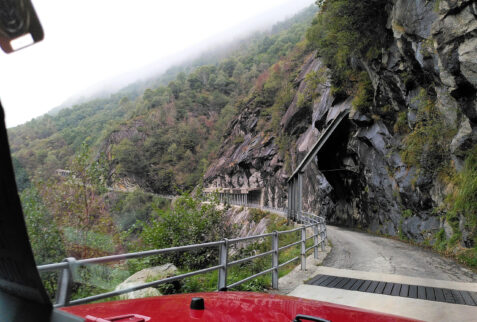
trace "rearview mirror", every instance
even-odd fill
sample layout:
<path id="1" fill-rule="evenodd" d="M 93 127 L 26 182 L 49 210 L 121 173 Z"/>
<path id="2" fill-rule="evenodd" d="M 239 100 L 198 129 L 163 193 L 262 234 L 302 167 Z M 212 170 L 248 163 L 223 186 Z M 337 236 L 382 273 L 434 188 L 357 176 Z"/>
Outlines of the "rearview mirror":
<path id="1" fill-rule="evenodd" d="M 10 53 L 31 45 L 42 40 L 44 36 L 42 27 L 30 0 L 0 0 L 0 46 L 6 53 Z"/>

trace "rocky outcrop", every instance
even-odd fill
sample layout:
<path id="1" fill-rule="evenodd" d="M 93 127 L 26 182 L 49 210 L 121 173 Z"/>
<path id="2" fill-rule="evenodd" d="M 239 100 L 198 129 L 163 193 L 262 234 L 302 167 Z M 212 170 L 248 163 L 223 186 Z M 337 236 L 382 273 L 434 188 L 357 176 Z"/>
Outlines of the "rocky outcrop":
<path id="1" fill-rule="evenodd" d="M 376 59 L 359 59 L 358 66 L 370 75 L 374 92 L 373 103 L 368 112 L 353 110 L 352 97 L 345 99 L 333 97 L 328 80 L 317 86 L 312 104 L 299 108 L 297 103 L 307 84 L 306 75 L 324 68 L 319 58 L 311 55 L 306 59 L 294 82 L 297 94 L 284 113 L 280 123 L 282 132 L 292 137 L 289 151 L 281 153 L 277 136 L 258 130 L 261 107 L 250 100 L 231 125 L 220 151 L 218 160 L 212 163 L 205 176 L 205 184 L 218 187 L 247 188 L 262 189 L 267 206 L 285 207 L 287 203 L 286 180 L 326 127 L 344 109 L 350 110 L 349 120 L 341 124 L 304 174 L 303 208 L 321 213 L 331 223 L 360 227 L 371 231 L 392 235 L 402 234 L 413 240 L 420 241 L 429 240 L 432 244 L 434 233 L 443 228 L 447 234 L 450 226 L 442 219 L 440 209 L 450 188 L 439 177 L 412 164 L 406 164 L 402 158 L 406 135 L 420 122 L 419 110 L 428 98 L 442 116 L 445 126 L 454 135 L 448 140 L 449 155 L 456 170 L 460 170 L 466 152 L 477 143 L 477 1 L 465 0 L 390 0 L 388 6 L 388 21 L 382 32 L 387 34 L 387 44 Z M 396 130 L 399 115 L 405 115 L 404 131 Z M 243 141 L 234 144 L 237 137 L 243 137 Z"/>

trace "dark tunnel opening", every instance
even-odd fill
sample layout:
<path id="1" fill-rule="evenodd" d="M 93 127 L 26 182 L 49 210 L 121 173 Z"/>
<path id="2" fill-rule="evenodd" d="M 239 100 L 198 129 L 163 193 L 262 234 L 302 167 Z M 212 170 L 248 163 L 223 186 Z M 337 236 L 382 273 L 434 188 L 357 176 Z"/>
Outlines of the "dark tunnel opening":
<path id="1" fill-rule="evenodd" d="M 351 133 L 355 131 L 355 125 L 346 118 L 336 129 L 318 153 L 318 168 L 323 174 L 333 189 L 330 196 L 335 205 L 335 211 L 329 214 L 327 220 L 331 223 L 348 226 L 353 226 L 356 224 L 353 219 L 353 213 L 354 209 L 353 200 L 355 197 L 359 196 L 363 188 L 359 180 L 357 155 L 348 149 L 348 145 Z"/>

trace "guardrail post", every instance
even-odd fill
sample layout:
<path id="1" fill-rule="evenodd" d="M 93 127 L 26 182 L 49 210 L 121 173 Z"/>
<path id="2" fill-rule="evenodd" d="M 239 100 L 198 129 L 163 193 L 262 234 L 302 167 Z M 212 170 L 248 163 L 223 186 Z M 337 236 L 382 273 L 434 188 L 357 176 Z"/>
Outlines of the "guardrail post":
<path id="1" fill-rule="evenodd" d="M 319 244 L 318 240 L 319 234 L 319 223 L 315 223 L 313 226 L 313 230 L 314 238 L 313 237 L 314 243 L 314 258 L 317 259 L 318 259 L 318 248 Z"/>
<path id="2" fill-rule="evenodd" d="M 62 269 L 59 275 L 57 290 L 56 295 L 56 305 L 62 306 L 68 306 L 71 296 L 71 291 L 73 283 L 73 272 L 74 266 L 76 262 L 76 259 L 72 257 L 66 259 L 63 261 L 68 263 L 68 267 Z"/>
<path id="3" fill-rule="evenodd" d="M 272 257 L 272 266 L 274 269 L 272 272 L 272 288 L 274 289 L 278 289 L 278 282 L 279 276 L 278 267 L 279 263 L 278 242 L 278 232 L 274 231 L 272 238 L 272 248 L 273 252 Z"/>
<path id="4" fill-rule="evenodd" d="M 303 216 L 302 203 L 302 199 L 303 191 L 302 193 L 303 179 L 303 175 L 301 171 L 299 174 L 298 172 L 298 178 L 297 183 L 298 187 L 297 192 L 297 211 L 299 215 L 299 219 L 302 224 L 303 222 Z"/>
<path id="5" fill-rule="evenodd" d="M 327 232 L 326 223 L 324 219 L 323 220 L 323 224 L 322 222 L 323 226 L 324 234 L 324 238 L 326 241 L 327 237 Z"/>
<path id="6" fill-rule="evenodd" d="M 321 228 L 320 231 L 321 231 L 320 235 L 321 241 L 321 247 L 322 251 L 325 251 L 325 246 L 326 234 L 325 229 L 326 231 L 326 227 L 324 223 L 322 223 L 320 224 Z"/>
<path id="7" fill-rule="evenodd" d="M 228 251 L 228 240 L 224 239 L 223 243 L 220 245 L 219 250 L 219 265 L 222 265 L 219 269 L 218 286 L 218 290 L 225 290 L 227 285 L 227 273 Z"/>
<path id="8" fill-rule="evenodd" d="M 295 216 L 294 201 L 295 196 L 294 189 L 294 179 L 292 178 L 290 182 L 288 184 L 288 220 L 290 221 L 294 221 L 296 220 Z"/>
<path id="9" fill-rule="evenodd" d="M 306 229 L 307 228 L 303 227 L 301 229 L 301 270 L 306 270 Z"/>

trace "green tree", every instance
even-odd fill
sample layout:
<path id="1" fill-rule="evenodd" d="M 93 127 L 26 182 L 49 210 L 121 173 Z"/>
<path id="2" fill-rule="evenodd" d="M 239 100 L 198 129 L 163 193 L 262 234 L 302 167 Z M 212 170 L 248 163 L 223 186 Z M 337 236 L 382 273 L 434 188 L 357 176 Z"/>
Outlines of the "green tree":
<path id="1" fill-rule="evenodd" d="M 65 253 L 60 233 L 56 224 L 48 210 L 43 203 L 37 189 L 34 187 L 26 189 L 20 195 L 29 237 L 37 265 L 39 265 L 61 261 L 65 257 Z"/>
<path id="2" fill-rule="evenodd" d="M 48 264 L 62 261 L 66 256 L 66 254 L 60 232 L 52 216 L 43 203 L 36 188 L 33 186 L 22 191 L 20 195 L 28 233 L 35 260 L 37 265 Z M 42 281 L 50 298 L 54 298 L 55 294 L 58 277 L 57 273 L 46 272 L 41 274 Z"/>
<path id="3" fill-rule="evenodd" d="M 70 166 L 70 175 L 66 178 L 59 178 L 50 180 L 46 183 L 40 184 L 43 201 L 53 216 L 60 229 L 68 256 L 80 258 L 87 258 L 115 252 L 119 244 L 117 233 L 112 219 L 107 210 L 106 204 L 102 196 L 106 191 L 106 167 L 98 160 L 91 163 L 89 159 L 89 149 L 87 145 L 83 144 L 80 152 L 77 153 Z"/>
<path id="4" fill-rule="evenodd" d="M 28 174 L 26 170 L 18 159 L 19 158 L 13 157 L 12 160 L 13 165 L 15 173 L 15 177 L 18 191 L 21 192 L 25 189 L 29 187 L 30 187 L 30 180 Z"/>
<path id="5" fill-rule="evenodd" d="M 147 249 L 156 249 L 215 241 L 232 236 L 233 232 L 232 226 L 228 223 L 224 214 L 224 210 L 219 210 L 217 200 L 213 199 L 209 201 L 203 198 L 194 198 L 186 194 L 177 199 L 170 210 L 158 210 L 156 216 L 150 223 L 143 222 L 143 230 L 141 237 Z M 218 254 L 216 248 L 205 248 L 185 253 L 173 253 L 169 255 L 165 255 L 157 260 L 160 262 L 171 262 L 180 267 L 193 268 L 202 268 L 207 266 L 212 263 L 216 263 Z"/>

